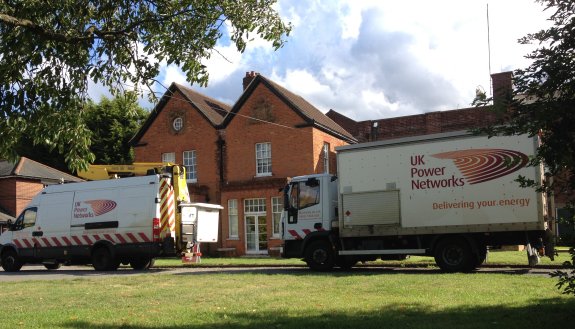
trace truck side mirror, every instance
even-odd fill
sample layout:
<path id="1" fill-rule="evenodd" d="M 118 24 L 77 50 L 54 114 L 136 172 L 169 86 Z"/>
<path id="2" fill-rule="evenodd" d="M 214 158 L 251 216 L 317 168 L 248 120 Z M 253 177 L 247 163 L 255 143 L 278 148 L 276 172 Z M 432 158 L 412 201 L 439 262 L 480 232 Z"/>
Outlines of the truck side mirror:
<path id="1" fill-rule="evenodd" d="M 289 184 L 283 188 L 283 192 L 284 200 L 283 199 L 284 210 L 289 211 L 290 207 L 289 192 Z"/>

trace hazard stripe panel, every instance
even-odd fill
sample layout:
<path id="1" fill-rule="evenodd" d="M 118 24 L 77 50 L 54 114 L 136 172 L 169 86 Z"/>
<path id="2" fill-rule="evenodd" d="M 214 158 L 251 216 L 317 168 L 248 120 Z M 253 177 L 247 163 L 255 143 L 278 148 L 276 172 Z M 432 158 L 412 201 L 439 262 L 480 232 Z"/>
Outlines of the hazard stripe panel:
<path id="1" fill-rule="evenodd" d="M 53 237 L 43 237 L 38 239 L 34 238 L 25 238 L 13 239 L 14 245 L 19 248 L 48 247 L 82 246 L 90 246 L 100 241 L 107 241 L 116 244 L 124 244 L 147 243 L 152 241 L 149 235 L 143 232 L 138 232 L 136 233 L 124 233 L 122 234 L 118 233 L 110 234 L 80 235 Z"/>
<path id="2" fill-rule="evenodd" d="M 288 232 L 291 236 L 297 240 L 301 240 L 302 239 L 306 236 L 312 233 L 314 230 L 308 229 L 301 229 L 301 231 L 299 233 L 298 231 L 294 229 L 292 229 L 288 230 Z M 318 228 L 320 229 L 315 230 L 321 232 L 326 230 L 322 228 Z"/>

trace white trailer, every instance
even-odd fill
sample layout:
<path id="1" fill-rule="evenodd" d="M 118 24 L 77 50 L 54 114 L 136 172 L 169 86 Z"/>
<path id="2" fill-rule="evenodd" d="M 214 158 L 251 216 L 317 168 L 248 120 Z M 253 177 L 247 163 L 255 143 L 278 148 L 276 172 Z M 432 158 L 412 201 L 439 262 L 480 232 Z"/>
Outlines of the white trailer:
<path id="1" fill-rule="evenodd" d="M 487 248 L 508 245 L 527 245 L 530 263 L 538 262 L 538 252 L 553 256 L 551 213 L 547 211 L 547 197 L 531 188 L 521 188 L 516 180 L 521 175 L 538 183 L 544 179 L 542 167 L 528 166 L 530 156 L 534 155 L 538 145 L 538 137 L 514 136 L 488 138 L 463 132 L 442 134 L 350 145 L 337 148 L 337 177 L 326 174 L 294 177 L 285 189 L 285 209 L 283 215 L 283 257 L 302 257 L 312 269 L 327 270 L 334 266 L 351 267 L 359 261 L 410 255 L 434 256 L 437 264 L 443 271 L 471 271 L 484 262 Z"/>
<path id="2" fill-rule="evenodd" d="M 220 206 L 200 203 L 189 203 L 189 195 L 186 200 L 187 188 L 182 192 L 175 191 L 171 176 L 154 174 L 146 176 L 48 186 L 33 199 L 7 231 L 0 235 L 0 260 L 5 271 L 18 271 L 25 264 L 44 264 L 47 269 L 57 269 L 62 264 L 92 264 L 96 270 L 116 270 L 121 262 L 129 265 L 138 270 L 149 268 L 157 256 L 183 254 L 201 242 L 216 242 Z"/>

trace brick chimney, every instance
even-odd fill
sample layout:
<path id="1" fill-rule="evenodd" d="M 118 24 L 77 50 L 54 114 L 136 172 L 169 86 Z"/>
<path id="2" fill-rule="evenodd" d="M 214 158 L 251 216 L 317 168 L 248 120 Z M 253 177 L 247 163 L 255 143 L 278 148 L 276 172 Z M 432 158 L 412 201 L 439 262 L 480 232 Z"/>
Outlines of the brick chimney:
<path id="1" fill-rule="evenodd" d="M 243 79 L 243 90 L 245 91 L 251 82 L 259 73 L 252 71 L 250 72 L 246 72 L 246 74 L 244 78 Z"/>
<path id="2" fill-rule="evenodd" d="M 496 73 L 491 75 L 492 80 L 493 94 L 493 100 L 494 104 L 499 102 L 504 101 L 509 98 L 513 90 L 512 77 L 512 72 L 509 71 L 507 72 Z"/>

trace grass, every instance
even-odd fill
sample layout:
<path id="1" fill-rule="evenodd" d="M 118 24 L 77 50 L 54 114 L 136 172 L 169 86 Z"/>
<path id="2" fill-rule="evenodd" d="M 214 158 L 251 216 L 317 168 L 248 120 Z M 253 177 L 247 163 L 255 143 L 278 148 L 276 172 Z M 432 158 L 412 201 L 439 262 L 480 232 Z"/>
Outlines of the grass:
<path id="1" fill-rule="evenodd" d="M 575 319 L 575 298 L 561 295 L 554 286 L 556 281 L 548 277 L 477 273 L 473 274 L 442 274 L 435 272 L 423 274 L 398 274 L 394 272 L 361 270 L 320 274 L 306 271 L 295 270 L 289 273 L 270 269 L 261 271 L 189 271 L 176 274 L 146 274 L 130 276 L 73 279 L 58 281 L 36 281 L 0 283 L 0 299 L 5 303 L 0 328 L 91 328 L 102 329 L 125 328 L 163 328 L 167 329 L 200 328 L 299 328 L 484 328 L 569 327 Z"/>
<path id="2" fill-rule="evenodd" d="M 218 258 L 202 257 L 201 263 L 196 265 L 207 266 L 293 266 L 298 265 L 305 266 L 305 263 L 298 259 L 289 259 L 266 257 L 257 257 L 251 258 L 247 257 L 227 258 Z M 527 266 L 527 258 L 526 251 L 492 251 L 488 253 L 487 265 L 520 265 Z M 366 263 L 369 265 L 409 266 L 417 265 L 420 266 L 436 266 L 433 257 L 412 256 L 404 261 L 380 261 Z M 553 262 L 547 257 L 542 257 L 540 262 L 541 266 L 552 265 L 559 266 L 564 262 L 570 260 L 569 254 L 565 252 L 560 252 Z M 157 259 L 154 266 L 184 266 L 179 259 L 170 258 L 164 259 Z M 189 266 L 194 266 L 197 264 L 189 264 Z"/>

